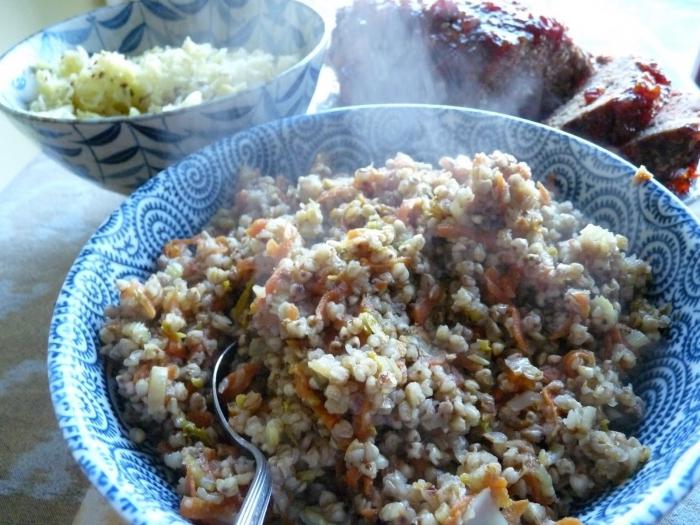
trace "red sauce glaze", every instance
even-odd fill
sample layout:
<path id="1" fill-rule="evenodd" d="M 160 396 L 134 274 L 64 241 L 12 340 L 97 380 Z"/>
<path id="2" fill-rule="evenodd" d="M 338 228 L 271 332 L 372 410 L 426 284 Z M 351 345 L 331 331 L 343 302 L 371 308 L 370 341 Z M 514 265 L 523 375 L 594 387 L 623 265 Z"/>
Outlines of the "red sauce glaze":
<path id="1" fill-rule="evenodd" d="M 535 17 L 518 4 L 509 4 L 499 5 L 492 2 L 483 2 L 477 5 L 449 0 L 437 0 L 426 10 L 421 10 L 418 15 L 428 25 L 430 37 L 441 41 L 450 46 L 469 46 L 470 42 L 489 43 L 495 49 L 517 44 L 521 38 L 537 42 L 543 39 L 559 44 L 568 40 L 564 26 L 552 18 L 543 16 Z"/>
<path id="2" fill-rule="evenodd" d="M 586 117 L 577 129 L 589 138 L 600 143 L 617 146 L 621 145 L 632 139 L 638 132 L 648 126 L 667 98 L 668 94 L 665 77 L 661 73 L 657 76 L 650 72 L 650 68 L 637 64 L 637 71 L 630 71 L 629 76 L 624 78 L 628 83 L 626 88 L 612 95 L 611 99 L 606 101 L 601 111 L 594 110 L 592 114 Z M 585 90 L 583 95 L 586 105 L 591 104 L 606 92 L 596 85 Z M 658 83 L 657 78 L 663 81 Z"/>
<path id="3" fill-rule="evenodd" d="M 587 105 L 591 104 L 606 92 L 604 87 L 589 87 L 584 92 L 584 99 Z"/>
<path id="4" fill-rule="evenodd" d="M 655 82 L 659 84 L 666 85 L 670 85 L 670 81 L 664 74 L 659 71 L 657 64 L 653 63 L 649 63 L 637 62 L 637 66 L 638 66 L 640 70 L 651 75 Z"/>
<path id="5" fill-rule="evenodd" d="M 501 60 L 517 49 L 519 42 L 526 41 L 537 43 L 544 40 L 555 49 L 565 42 L 571 42 L 565 32 L 565 27 L 554 19 L 542 16 L 536 18 L 522 6 L 512 3 L 497 4 L 492 2 L 473 3 L 450 0 L 436 0 L 427 8 L 414 13 L 425 30 L 436 69 L 441 77 L 445 79 L 449 86 L 458 88 L 471 71 L 481 69 L 483 73 L 483 81 L 487 83 L 496 71 Z M 471 60 L 464 60 L 465 55 Z"/>
<path id="6" fill-rule="evenodd" d="M 684 170 L 680 170 L 675 175 L 665 182 L 666 186 L 679 196 L 687 195 L 694 183 L 700 176 L 697 169 L 697 165 L 692 165 Z"/>

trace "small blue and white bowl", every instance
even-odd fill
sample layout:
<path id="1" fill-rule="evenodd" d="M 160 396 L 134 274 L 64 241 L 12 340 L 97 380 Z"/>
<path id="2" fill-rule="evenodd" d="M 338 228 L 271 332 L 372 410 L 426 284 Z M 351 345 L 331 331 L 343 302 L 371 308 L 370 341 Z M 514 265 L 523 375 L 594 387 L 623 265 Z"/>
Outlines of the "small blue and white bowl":
<path id="1" fill-rule="evenodd" d="M 104 321 L 103 308 L 118 301 L 115 279 L 132 277 L 144 279 L 155 270 L 155 261 L 168 239 L 188 237 L 201 230 L 220 206 L 231 201 L 238 171 L 243 165 L 259 169 L 264 174 L 294 178 L 307 173 L 318 152 L 337 170 L 350 170 L 373 162 L 382 163 L 399 150 L 434 165 L 441 156 L 501 149 L 530 164 L 536 177 L 553 177 L 561 199 L 569 199 L 595 222 L 629 237 L 631 250 L 652 264 L 654 276 L 651 299 L 672 304 L 672 329 L 662 343 L 645 355 L 633 378 L 635 389 L 646 401 L 647 411 L 636 435 L 652 449 L 651 459 L 631 478 L 574 511 L 586 525 L 653 525 L 700 480 L 700 224 L 680 201 L 655 181 L 640 185 L 632 183 L 634 167 L 605 150 L 570 135 L 527 121 L 480 111 L 432 106 L 369 106 L 294 117 L 269 123 L 222 140 L 189 156 L 146 183 L 104 222 L 74 262 L 57 300 L 50 331 L 48 359 L 50 389 L 57 417 L 72 453 L 89 478 L 126 520 L 135 524 L 186 523 L 177 513 L 179 498 L 158 456 L 131 441 L 110 396 L 109 377 L 99 353 L 98 331 Z"/>
<path id="2" fill-rule="evenodd" d="M 117 191 L 128 192 L 175 161 L 215 140 L 254 125 L 282 117 L 305 113 L 314 92 L 329 40 L 328 25 L 320 13 L 301 0 L 143 0 L 99 9 L 42 30 L 13 47 L 0 58 L 0 107 L 21 131 L 39 144 L 42 150 L 77 174 Z M 275 55 L 298 54 L 303 59 L 262 86 L 193 106 L 157 114 L 84 120 L 53 118 L 33 114 L 26 109 L 37 93 L 32 66 L 40 62 L 56 62 L 66 50 L 81 46 L 89 52 L 107 50 L 136 55 L 156 45 L 180 46 L 188 35 L 197 43 L 206 42 L 218 47 L 263 49 Z"/>

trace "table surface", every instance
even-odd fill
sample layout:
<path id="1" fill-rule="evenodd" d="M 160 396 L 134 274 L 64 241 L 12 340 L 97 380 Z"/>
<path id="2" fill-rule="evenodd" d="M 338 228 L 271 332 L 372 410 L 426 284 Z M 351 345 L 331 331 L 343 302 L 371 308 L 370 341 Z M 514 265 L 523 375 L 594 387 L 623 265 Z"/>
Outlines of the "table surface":
<path id="1" fill-rule="evenodd" d="M 44 156 L 39 155 L 0 189 L 0 349 L 0 508 L 3 512 L 0 522 L 56 524 L 74 523 L 95 525 L 120 522 L 93 490 L 84 498 L 89 485 L 70 455 L 56 424 L 48 392 L 46 364 L 46 343 L 53 304 L 67 271 L 86 240 L 124 197 L 100 188 L 71 174 Z M 668 37 L 661 42 L 634 21 L 623 31 L 618 28 L 613 51 L 626 52 L 628 47 L 645 51 L 652 45 L 656 52 L 653 56 L 665 57 L 679 84 L 686 85 L 686 71 L 700 46 L 700 33 L 682 30 L 700 25 L 700 1 L 675 1 L 673 10 L 667 10 L 669 3 L 619 1 L 611 5 L 600 0 L 579 3 L 532 0 L 558 14 L 597 52 L 604 41 L 610 42 L 611 27 L 606 24 L 591 26 L 591 13 L 604 6 L 622 16 L 645 5 L 654 9 L 653 24 Z M 699 487 L 660 523 L 664 525 L 695 524 L 700 513 L 700 491 Z M 691 208 L 700 217 L 700 202 Z M 12 156 L 6 147 L 5 156 Z"/>

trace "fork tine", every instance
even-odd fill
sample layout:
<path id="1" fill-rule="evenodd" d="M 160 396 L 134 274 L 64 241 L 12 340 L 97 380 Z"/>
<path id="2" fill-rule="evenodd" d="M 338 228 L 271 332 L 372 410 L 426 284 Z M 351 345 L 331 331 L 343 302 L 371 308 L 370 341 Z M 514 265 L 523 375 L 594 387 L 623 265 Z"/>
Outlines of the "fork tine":
<path id="1" fill-rule="evenodd" d="M 233 430 L 229 424 L 220 402 L 218 390 L 220 372 L 234 358 L 237 345 L 232 343 L 221 352 L 216 361 L 211 380 L 214 407 L 218 420 L 226 432 L 235 443 L 250 453 L 253 457 L 256 465 L 254 477 L 250 485 L 241 507 L 233 523 L 237 525 L 262 525 L 264 520 L 271 495 L 271 476 L 267 460 L 260 450 Z"/>

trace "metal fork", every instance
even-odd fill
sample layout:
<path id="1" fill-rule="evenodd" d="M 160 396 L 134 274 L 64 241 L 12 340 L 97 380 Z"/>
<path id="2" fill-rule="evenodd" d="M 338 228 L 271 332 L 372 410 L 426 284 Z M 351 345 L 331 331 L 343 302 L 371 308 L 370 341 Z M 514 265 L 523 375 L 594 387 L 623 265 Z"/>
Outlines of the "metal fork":
<path id="1" fill-rule="evenodd" d="M 265 517 L 271 495 L 271 476 L 269 466 L 266 458 L 258 448 L 235 432 L 228 423 L 228 419 L 222 408 L 219 397 L 218 388 L 221 379 L 219 375 L 222 370 L 227 370 L 236 353 L 237 345 L 233 343 L 223 350 L 217 359 L 213 370 L 212 381 L 212 389 L 215 411 L 221 425 L 236 444 L 247 451 L 253 456 L 255 463 L 255 473 L 234 523 L 236 525 L 262 525 Z"/>

